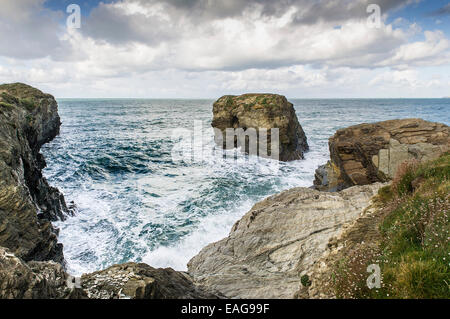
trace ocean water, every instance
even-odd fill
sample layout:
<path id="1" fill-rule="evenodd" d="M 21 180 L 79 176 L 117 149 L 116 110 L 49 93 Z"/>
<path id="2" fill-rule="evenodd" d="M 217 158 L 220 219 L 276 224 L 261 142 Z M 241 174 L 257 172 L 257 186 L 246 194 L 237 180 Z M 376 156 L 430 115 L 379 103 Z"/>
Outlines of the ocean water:
<path id="1" fill-rule="evenodd" d="M 60 228 L 59 239 L 63 244 L 69 272 L 75 275 L 102 269 L 113 264 L 130 261 L 145 262 L 155 267 L 171 267 L 177 270 L 185 270 L 187 262 L 206 245 L 227 236 L 233 224 L 259 200 L 283 190 L 299 186 L 308 187 L 312 185 L 315 168 L 328 160 L 328 139 L 337 129 L 360 123 L 410 117 L 417 117 L 446 124 L 450 124 L 450 99 L 360 99 L 293 100 L 298 118 L 307 135 L 310 148 L 304 160 L 282 163 L 237 153 L 218 162 L 215 157 L 207 155 L 214 149 L 213 134 L 211 125 L 213 100 L 64 99 L 58 101 L 62 124 L 60 136 L 42 148 L 49 166 L 43 171 L 50 183 L 60 189 L 65 195 L 67 201 L 76 203 L 76 215 L 54 225 Z M 202 143 L 197 145 L 205 154 L 200 161 L 178 161 L 173 159 L 172 152 L 178 140 L 173 138 L 174 130 L 185 129 L 193 132 L 195 123 L 203 124 Z"/>

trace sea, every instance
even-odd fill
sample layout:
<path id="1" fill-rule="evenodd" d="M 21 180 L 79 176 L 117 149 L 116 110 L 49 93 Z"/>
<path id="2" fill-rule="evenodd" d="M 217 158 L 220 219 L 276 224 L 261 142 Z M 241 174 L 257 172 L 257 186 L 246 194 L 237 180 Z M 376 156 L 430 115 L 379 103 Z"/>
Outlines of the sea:
<path id="1" fill-rule="evenodd" d="M 59 188 L 64 194 L 67 202 L 75 205 L 76 215 L 53 224 L 60 229 L 59 240 L 63 245 L 68 271 L 74 275 L 100 270 L 114 264 L 132 261 L 147 263 L 154 267 L 171 267 L 177 270 L 186 270 L 188 261 L 205 246 L 226 237 L 234 224 L 257 202 L 269 196 L 293 187 L 310 187 L 313 182 L 315 169 L 329 159 L 328 139 L 337 129 L 356 124 L 403 118 L 417 118 L 450 124 L 450 99 L 289 99 L 294 105 L 297 116 L 306 134 L 310 148 L 304 159 L 285 163 L 249 156 L 239 152 L 216 150 L 211 125 L 213 100 L 157 99 L 58 99 L 59 111 L 62 122 L 60 135 L 41 149 L 48 163 L 44 173 L 51 185 Z"/>

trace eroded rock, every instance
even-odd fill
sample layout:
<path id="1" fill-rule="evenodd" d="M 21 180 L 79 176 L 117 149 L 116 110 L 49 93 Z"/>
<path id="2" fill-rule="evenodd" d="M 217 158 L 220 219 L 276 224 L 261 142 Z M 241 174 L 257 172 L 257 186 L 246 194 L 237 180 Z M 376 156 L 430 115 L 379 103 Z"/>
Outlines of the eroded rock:
<path id="1" fill-rule="evenodd" d="M 218 298 L 217 296 L 198 287 L 194 284 L 189 276 L 185 273 L 176 271 L 170 268 L 164 269 L 156 269 L 146 264 L 140 263 L 124 263 L 126 264 L 115 265 L 104 270 L 81 276 L 81 284 L 83 289 L 87 294 L 89 298 L 100 299 L 192 299 Z"/>
<path id="2" fill-rule="evenodd" d="M 61 298 L 67 298 L 73 295 L 73 291 L 67 287 L 66 283 L 68 276 L 65 272 L 60 264 L 53 262 L 31 262 L 27 264 L 8 250 L 0 246 L 0 299 L 38 299 Z"/>
<path id="3" fill-rule="evenodd" d="M 423 162 L 435 159 L 450 149 L 450 128 L 444 124 L 430 122 L 419 119 L 404 119 L 402 120 L 392 120 L 369 124 L 362 124 L 338 130 L 334 136 L 329 139 L 330 161 L 316 171 L 315 187 L 320 190 L 335 191 L 355 185 L 364 185 L 376 182 L 385 182 L 393 178 L 400 164 L 406 161 L 414 160 Z"/>
<path id="4" fill-rule="evenodd" d="M 51 140 L 59 133 L 60 119 L 57 110 L 57 103 L 53 97 L 25 84 L 17 83 L 0 85 L 0 246 L 7 247 L 17 256 L 27 261 L 34 260 L 52 260 L 63 263 L 62 245 L 57 243 L 57 230 L 52 227 L 50 220 L 64 219 L 71 212 L 66 206 L 63 195 L 55 188 L 49 186 L 46 180 L 42 175 L 42 170 L 46 164 L 43 156 L 39 152 L 42 145 Z"/>
<path id="5" fill-rule="evenodd" d="M 273 94 L 246 94 L 239 96 L 223 96 L 214 103 L 213 110 L 213 117 L 212 126 L 220 130 L 222 139 L 219 139 L 216 133 L 216 142 L 224 148 L 226 148 L 226 129 L 242 129 L 247 132 L 248 129 L 255 129 L 258 137 L 262 134 L 260 129 L 267 129 L 267 136 L 268 140 L 267 145 L 263 145 L 265 142 L 262 137 L 258 142 L 253 152 L 245 143 L 245 141 L 240 143 L 238 139 L 234 139 L 231 147 L 241 147 L 245 152 L 266 157 L 276 153 L 271 151 L 273 146 L 278 153 L 278 159 L 282 161 L 289 161 L 302 159 L 304 152 L 308 150 L 308 146 L 306 136 L 297 118 L 292 104 L 288 102 L 284 96 Z M 279 131 L 279 145 L 274 145 L 270 142 L 272 137 L 270 129 L 277 128 Z M 260 150 L 260 145 L 265 152 L 264 155 Z"/>
<path id="6" fill-rule="evenodd" d="M 268 198 L 258 203 L 240 220 L 234 225 L 228 237 L 220 241 L 207 246 L 189 262 L 188 269 L 195 281 L 201 285 L 220 292 L 229 298 L 292 298 L 301 286 L 300 280 L 302 275 L 307 273 L 314 263 L 325 251 L 330 238 L 337 236 L 342 232 L 343 225 L 356 219 L 363 210 L 369 205 L 371 197 L 375 195 L 382 184 L 378 183 L 370 185 L 353 187 L 336 193 L 328 193 L 306 188 L 294 188 Z"/>

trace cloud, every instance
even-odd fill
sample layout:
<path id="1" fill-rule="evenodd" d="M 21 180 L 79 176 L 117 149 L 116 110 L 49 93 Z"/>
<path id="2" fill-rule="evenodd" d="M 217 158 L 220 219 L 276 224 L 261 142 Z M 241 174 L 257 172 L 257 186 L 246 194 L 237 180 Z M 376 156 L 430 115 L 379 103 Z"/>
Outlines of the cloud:
<path id="1" fill-rule="evenodd" d="M 450 15 L 450 3 L 447 3 L 446 5 L 439 9 L 431 13 L 431 15 L 436 16 L 441 16 Z"/>
<path id="2" fill-rule="evenodd" d="M 54 48 L 62 49 L 62 44 L 59 39 L 58 32 L 61 28 L 59 22 L 61 15 L 50 10 L 43 9 L 44 0 L 20 0 L 16 1 L 2 1 L 0 13 L 0 55 L 13 57 L 23 59 L 37 58 L 46 56 L 52 53 L 49 48 L 56 49 Z"/>
<path id="3" fill-rule="evenodd" d="M 239 93 L 245 91 L 272 91 L 299 96 L 337 96 L 331 91 L 347 96 L 357 93 L 373 95 L 373 87 L 381 88 L 382 82 L 392 76 L 406 89 L 423 84 L 430 88 L 440 87 L 438 83 L 421 79 L 423 73 L 416 69 L 449 65 L 449 40 L 444 32 L 423 30 L 420 25 L 398 18 L 391 24 L 387 23 L 386 14 L 406 5 L 412 1 L 377 1 L 384 15 L 380 28 L 370 28 L 367 24 L 367 0 L 343 0 L 325 1 L 287 0 L 275 1 L 263 0 L 241 1 L 190 0 L 186 1 L 130 0 L 101 3 L 82 19 L 82 29 L 69 31 L 64 28 L 65 13 L 43 8 L 44 0 L 6 0 L 0 12 L 0 55 L 8 58 L 0 58 L 0 82 L 26 81 L 63 96 L 117 96 L 158 97 L 183 96 L 188 97 L 215 96 L 225 93 Z"/>
<path id="4" fill-rule="evenodd" d="M 336 66 L 372 67 L 387 58 L 387 54 L 406 42 L 406 35 L 400 30 L 384 25 L 379 29 L 369 28 L 366 23 L 368 14 L 362 9 L 363 17 L 358 16 L 346 21 L 339 29 L 333 28 L 335 21 L 299 23 L 296 19 L 300 4 L 311 3 L 304 1 L 278 1 L 276 8 L 273 1 L 258 1 L 248 2 L 236 1 L 226 2 L 228 10 L 212 10 L 224 6 L 224 2 L 204 1 L 198 0 L 185 2 L 176 6 L 174 2 L 153 2 L 130 1 L 111 4 L 102 4 L 92 12 L 81 33 L 84 38 L 93 40 L 97 46 L 97 51 L 90 54 L 97 55 L 108 52 L 108 56 L 99 60 L 114 60 L 114 56 L 121 55 L 120 48 L 116 54 L 110 47 L 115 46 L 129 49 L 129 63 L 118 56 L 121 68 L 136 61 L 141 61 L 141 70 L 164 68 L 178 68 L 188 70 L 228 70 L 233 71 L 254 68 L 276 68 L 296 64 L 328 64 Z M 350 6 L 355 7 L 355 1 L 342 1 L 347 7 L 336 6 L 336 1 L 329 5 L 324 5 L 330 10 L 322 14 L 323 19 L 338 9 L 343 12 Z M 192 18 L 192 12 L 208 12 L 208 19 Z M 356 1 L 361 10 L 368 1 Z M 305 5 L 304 9 L 315 11 L 311 5 Z M 405 1 L 395 1 L 391 6 L 399 5 Z M 281 13 L 277 6 L 283 6 L 286 10 Z M 142 56 L 143 52 L 147 52 L 147 57 Z"/>
<path id="5" fill-rule="evenodd" d="M 390 58 L 380 63 L 379 66 L 388 66 L 400 68 L 409 68 L 413 66 L 432 66 L 450 63 L 450 42 L 442 31 L 424 31 L 425 41 L 419 41 L 405 44 L 396 49 L 394 55 Z"/>

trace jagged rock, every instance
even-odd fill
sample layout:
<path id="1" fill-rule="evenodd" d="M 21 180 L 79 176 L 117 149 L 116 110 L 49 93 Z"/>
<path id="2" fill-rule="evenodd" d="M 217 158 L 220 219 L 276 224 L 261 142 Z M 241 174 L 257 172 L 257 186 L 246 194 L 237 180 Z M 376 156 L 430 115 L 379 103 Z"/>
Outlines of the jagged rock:
<path id="1" fill-rule="evenodd" d="M 284 161 L 289 161 L 302 159 L 304 152 L 308 150 L 307 140 L 304 131 L 299 123 L 292 104 L 288 102 L 284 96 L 273 94 L 246 94 L 239 96 L 223 96 L 214 103 L 213 108 L 213 117 L 212 126 L 222 131 L 221 140 L 216 132 L 216 143 L 226 149 L 226 128 L 246 130 L 252 128 L 256 130 L 259 138 L 261 129 L 267 129 L 268 142 L 267 146 L 262 143 L 266 142 L 261 138 L 261 144 L 258 142 L 254 150 L 248 147 L 248 142 L 249 138 L 245 139 L 234 138 L 234 142 L 230 147 L 237 147 L 241 146 L 244 151 L 253 155 L 268 156 L 275 154 L 271 152 L 272 147 L 279 152 L 279 160 Z M 271 140 L 272 135 L 270 129 L 279 128 L 279 144 L 272 145 Z M 260 153 L 260 145 L 266 153 Z"/>
<path id="2" fill-rule="evenodd" d="M 415 160 L 422 162 L 434 159 L 450 149 L 450 128 L 444 124 L 430 122 L 419 119 L 403 119 L 401 120 L 392 120 L 370 124 L 362 124 L 339 130 L 329 140 L 330 155 L 331 159 L 326 165 L 320 167 L 316 172 L 315 187 L 320 190 L 334 191 L 355 185 L 363 185 L 375 182 L 385 182 L 394 177 L 399 165 L 408 160 Z"/>
<path id="3" fill-rule="evenodd" d="M 61 265 L 52 261 L 42 262 L 33 261 L 26 263 L 5 248 L 0 247 L 0 299 L 114 299 L 118 298 L 137 299 L 190 299 L 219 298 L 216 295 L 196 286 L 186 273 L 174 271 L 173 269 L 155 269 L 145 264 L 129 263 L 113 266 L 105 270 L 83 275 L 81 278 L 75 278 L 66 273 Z"/>
<path id="4" fill-rule="evenodd" d="M 144 264 L 129 263 L 113 266 L 105 270 L 83 275 L 80 279 L 68 275 L 60 264 L 53 262 L 38 262 L 34 261 L 27 263 L 4 248 L 0 246 L 0 299 L 60 299 L 64 298 L 73 299 L 87 298 L 98 299 L 114 299 L 118 298 L 143 299 L 218 298 L 217 296 L 196 286 L 187 274 L 169 269 L 156 269 Z"/>
<path id="5" fill-rule="evenodd" d="M 188 270 L 196 282 L 203 286 L 220 292 L 229 298 L 293 298 L 301 285 L 300 279 L 325 251 L 330 238 L 337 236 L 342 232 L 343 225 L 356 219 L 365 207 L 369 205 L 371 197 L 375 195 L 382 184 L 377 183 L 371 185 L 357 186 L 335 193 L 328 193 L 306 188 L 294 188 L 268 198 L 258 203 L 240 220 L 234 225 L 228 237 L 220 241 L 207 246 L 188 263 Z"/>
<path id="6" fill-rule="evenodd" d="M 0 246 L 7 247 L 17 256 L 27 261 L 34 260 L 52 260 L 63 263 L 62 245 L 57 243 L 57 232 L 52 226 L 49 220 L 64 219 L 65 215 L 71 213 L 67 208 L 62 194 L 55 188 L 49 186 L 41 171 L 46 165 L 44 158 L 39 152 L 42 145 L 51 140 L 59 133 L 60 119 L 57 110 L 57 103 L 53 97 L 25 84 L 17 83 L 0 85 Z"/>
<path id="7" fill-rule="evenodd" d="M 68 276 L 65 272 L 60 264 L 53 262 L 31 262 L 27 264 L 22 260 L 4 248 L 0 246 L 0 299 L 36 299 L 59 298 L 68 298 L 73 295 L 73 291 L 67 287 L 66 283 Z"/>
<path id="8" fill-rule="evenodd" d="M 120 298 L 143 299 L 204 299 L 217 298 L 217 296 L 198 287 L 194 284 L 189 276 L 185 273 L 176 271 L 170 268 L 164 269 L 156 269 L 146 264 L 140 263 L 124 263 L 126 264 L 115 265 L 107 269 L 82 276 L 81 281 L 82 288 L 87 294 L 89 298 L 100 299 L 115 299 Z"/>

